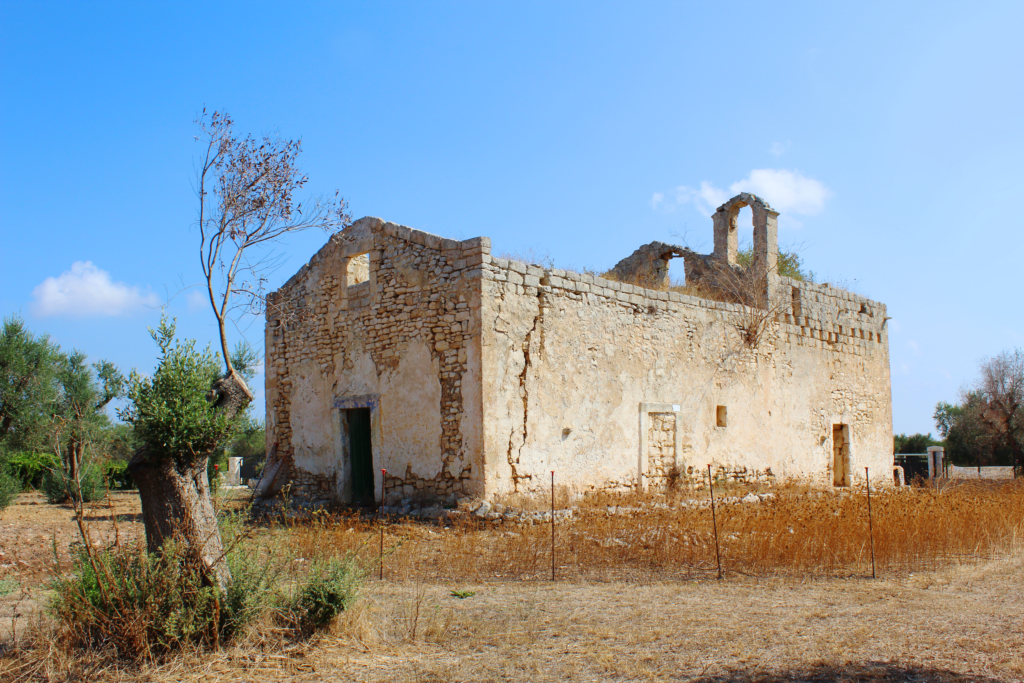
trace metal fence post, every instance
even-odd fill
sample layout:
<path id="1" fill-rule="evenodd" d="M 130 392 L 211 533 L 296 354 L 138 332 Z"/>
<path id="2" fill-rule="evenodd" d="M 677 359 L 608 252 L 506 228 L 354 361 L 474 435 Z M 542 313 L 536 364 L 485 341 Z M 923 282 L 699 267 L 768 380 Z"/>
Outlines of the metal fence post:
<path id="1" fill-rule="evenodd" d="M 875 579 L 876 577 L 875 551 L 873 535 L 873 527 L 871 505 L 869 468 L 865 466 L 867 491 L 867 503 L 869 522 L 869 528 L 870 546 L 872 569 L 872 578 Z"/>
<path id="2" fill-rule="evenodd" d="M 554 480 L 555 472 L 551 470 L 551 580 L 555 582 L 556 574 L 555 543 L 555 487 Z"/>
<path id="3" fill-rule="evenodd" d="M 709 484 L 709 488 L 711 500 L 711 507 L 713 522 L 713 526 L 717 565 L 718 573 L 717 578 L 722 579 L 722 572 L 717 525 L 713 489 L 713 485 L 711 464 L 709 463 L 708 468 Z"/>

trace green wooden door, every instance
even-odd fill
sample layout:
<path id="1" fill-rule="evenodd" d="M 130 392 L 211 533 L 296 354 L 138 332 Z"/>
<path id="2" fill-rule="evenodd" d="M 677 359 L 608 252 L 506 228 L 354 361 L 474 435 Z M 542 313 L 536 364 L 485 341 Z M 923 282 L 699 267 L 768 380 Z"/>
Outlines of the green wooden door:
<path id="1" fill-rule="evenodd" d="M 349 449 L 351 461 L 353 504 L 374 504 L 374 484 L 371 437 L 371 412 L 369 408 L 348 409 L 347 414 L 349 433 Z"/>

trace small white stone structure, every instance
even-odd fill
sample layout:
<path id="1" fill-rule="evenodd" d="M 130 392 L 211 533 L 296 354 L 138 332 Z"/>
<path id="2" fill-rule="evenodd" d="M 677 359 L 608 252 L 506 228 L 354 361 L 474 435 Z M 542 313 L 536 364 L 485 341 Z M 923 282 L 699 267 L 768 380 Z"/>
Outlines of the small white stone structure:
<path id="1" fill-rule="evenodd" d="M 239 457 L 228 457 L 228 469 L 225 482 L 227 486 L 237 486 L 241 485 L 241 469 L 243 458 Z"/>
<path id="2" fill-rule="evenodd" d="M 896 465 L 893 468 L 894 485 L 897 487 L 901 487 L 906 484 L 905 480 L 905 476 L 904 467 Z"/>
<path id="3" fill-rule="evenodd" d="M 776 212 L 758 197 L 743 193 L 720 207 L 714 218 L 715 251 L 707 256 L 657 241 L 640 248 L 604 278 L 492 257 L 488 238 L 449 240 L 374 218 L 363 218 L 333 237 L 295 276 L 268 298 L 265 351 L 268 448 L 293 499 L 311 501 L 397 501 L 407 498 L 443 500 L 548 490 L 553 469 L 557 483 L 577 492 L 703 481 L 708 463 L 721 476 L 746 481 L 803 478 L 825 486 L 852 486 L 869 466 L 879 485 L 893 485 L 891 398 L 885 305 L 842 290 L 777 275 Z M 737 214 L 745 205 L 754 209 L 753 262 L 746 270 L 737 265 Z M 709 296 L 693 296 L 669 289 L 668 260 L 683 257 L 687 281 Z"/>

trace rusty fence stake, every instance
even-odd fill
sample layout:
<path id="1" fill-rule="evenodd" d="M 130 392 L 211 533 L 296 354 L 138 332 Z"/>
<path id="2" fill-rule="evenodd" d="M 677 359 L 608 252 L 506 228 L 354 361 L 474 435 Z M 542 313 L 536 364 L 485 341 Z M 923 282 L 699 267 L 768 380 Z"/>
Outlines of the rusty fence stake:
<path id="1" fill-rule="evenodd" d="M 379 579 L 383 580 L 384 526 L 382 519 L 382 511 L 385 500 L 385 491 L 386 469 L 382 468 L 382 485 L 381 490 L 382 494 L 381 499 L 381 503 L 378 509 L 378 521 L 380 525 L 380 554 Z"/>
<path id="2" fill-rule="evenodd" d="M 870 547 L 872 567 L 872 578 L 875 579 L 876 575 L 875 552 L 873 534 L 873 527 L 871 507 L 870 486 L 869 468 L 865 466 L 867 491 L 867 503 L 869 522 L 869 527 Z"/>
<path id="3" fill-rule="evenodd" d="M 722 579 L 722 570 L 718 537 L 714 498 L 713 492 L 712 467 L 710 462 L 708 466 L 709 484 L 709 488 L 711 500 L 711 507 L 713 522 L 714 537 L 715 543 L 716 557 L 718 573 L 717 578 Z"/>
<path id="4" fill-rule="evenodd" d="M 555 543 L 555 489 L 554 478 L 555 472 L 551 470 L 551 580 L 555 582 L 556 576 Z"/>

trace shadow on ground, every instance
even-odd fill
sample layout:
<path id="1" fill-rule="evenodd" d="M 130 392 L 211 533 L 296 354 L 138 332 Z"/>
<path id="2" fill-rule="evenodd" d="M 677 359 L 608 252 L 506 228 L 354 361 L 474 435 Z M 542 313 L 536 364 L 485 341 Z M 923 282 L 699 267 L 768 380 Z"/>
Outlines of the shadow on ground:
<path id="1" fill-rule="evenodd" d="M 143 517 L 141 513 L 130 513 L 126 514 L 106 515 L 90 515 L 86 518 L 86 522 L 110 522 L 115 520 L 119 523 L 132 522 L 137 522 L 141 523 L 143 521 Z"/>
<path id="2" fill-rule="evenodd" d="M 943 669 L 902 665 L 888 662 L 869 662 L 842 666 L 818 665 L 797 669 L 773 671 L 734 670 L 720 674 L 688 679 L 693 683 L 764 683 L 782 681 L 814 683 L 837 682 L 864 683 L 897 681 L 911 683 L 992 683 L 1003 680 L 986 676 L 960 673 Z"/>

